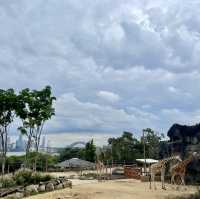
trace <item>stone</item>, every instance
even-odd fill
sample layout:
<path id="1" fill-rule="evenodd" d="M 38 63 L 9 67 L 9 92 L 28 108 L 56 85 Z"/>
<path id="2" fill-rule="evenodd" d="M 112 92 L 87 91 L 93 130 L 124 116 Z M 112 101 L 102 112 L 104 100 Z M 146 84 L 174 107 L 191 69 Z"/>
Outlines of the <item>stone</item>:
<path id="1" fill-rule="evenodd" d="M 56 190 L 64 188 L 63 187 L 63 185 L 61 184 L 57 184 L 59 185 L 55 185 L 55 188 Z"/>
<path id="2" fill-rule="evenodd" d="M 24 197 L 24 193 L 20 192 L 16 192 L 15 195 L 16 199 L 20 199 Z"/>
<path id="3" fill-rule="evenodd" d="M 38 193 L 38 185 L 30 185 L 26 187 L 25 190 L 25 196 L 28 196 Z"/>
<path id="4" fill-rule="evenodd" d="M 45 192 L 45 184 L 43 184 L 39 186 L 38 189 L 39 192 Z"/>
<path id="5" fill-rule="evenodd" d="M 54 189 L 54 184 L 50 182 L 51 183 L 46 184 L 46 191 L 53 191 Z"/>
<path id="6" fill-rule="evenodd" d="M 68 188 L 66 187 L 72 188 L 72 182 L 70 181 L 65 181 L 61 184 L 63 184 L 63 188 Z"/>

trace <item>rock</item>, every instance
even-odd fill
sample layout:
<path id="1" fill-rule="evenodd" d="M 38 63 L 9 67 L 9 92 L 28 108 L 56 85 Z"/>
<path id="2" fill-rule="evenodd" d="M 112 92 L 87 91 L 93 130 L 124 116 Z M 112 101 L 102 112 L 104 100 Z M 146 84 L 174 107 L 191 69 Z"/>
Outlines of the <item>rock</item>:
<path id="1" fill-rule="evenodd" d="M 50 182 L 51 183 L 46 184 L 46 191 L 53 191 L 54 189 L 54 184 Z"/>
<path id="2" fill-rule="evenodd" d="M 14 192 L 13 194 L 11 194 L 5 197 L 5 199 L 15 199 L 16 197 L 14 196 L 16 196 Z"/>
<path id="3" fill-rule="evenodd" d="M 63 187 L 63 185 L 61 184 L 57 184 L 59 185 L 55 185 L 55 188 L 56 190 L 64 188 Z"/>
<path id="4" fill-rule="evenodd" d="M 65 181 L 61 184 L 63 184 L 63 188 L 68 188 L 66 187 L 72 188 L 72 182 L 70 181 Z"/>
<path id="5" fill-rule="evenodd" d="M 25 196 L 28 196 L 38 193 L 38 185 L 30 185 L 26 187 L 25 190 Z"/>
<path id="6" fill-rule="evenodd" d="M 39 192 L 45 192 L 45 184 L 43 184 L 39 186 L 38 189 Z"/>
<path id="7" fill-rule="evenodd" d="M 20 199 L 24 197 L 24 193 L 20 192 L 16 192 L 15 195 L 16 199 Z"/>

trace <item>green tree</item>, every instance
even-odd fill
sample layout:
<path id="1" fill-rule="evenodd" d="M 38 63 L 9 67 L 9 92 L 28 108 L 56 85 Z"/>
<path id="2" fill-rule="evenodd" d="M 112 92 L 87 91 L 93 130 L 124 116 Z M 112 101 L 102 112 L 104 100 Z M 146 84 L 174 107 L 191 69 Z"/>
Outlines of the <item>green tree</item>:
<path id="1" fill-rule="evenodd" d="M 164 135 L 162 134 L 157 133 L 151 129 L 149 128 L 147 128 L 143 130 L 145 136 L 141 138 L 142 143 L 146 142 L 145 143 L 146 147 L 146 158 L 150 158 L 159 159 L 160 145 L 162 138 L 164 138 Z"/>
<path id="2" fill-rule="evenodd" d="M 128 132 L 123 132 L 123 134 L 121 137 L 115 138 L 109 138 L 108 141 L 109 145 L 111 148 L 111 152 L 112 158 L 113 160 L 122 161 L 132 161 L 137 158 L 140 158 L 142 155 L 142 146 L 141 142 L 134 138 L 132 133 Z"/>
<path id="3" fill-rule="evenodd" d="M 85 151 L 85 159 L 88 161 L 95 162 L 96 156 L 96 146 L 94 145 L 93 138 L 92 140 L 87 143 L 86 142 Z"/>
<path id="4" fill-rule="evenodd" d="M 13 122 L 14 114 L 15 116 L 16 102 L 16 95 L 13 89 L 9 89 L 7 90 L 0 90 L 0 141 L 1 147 L 0 145 L 1 151 L 1 159 L 2 171 L 2 175 L 4 175 L 6 158 L 7 151 L 7 147 L 8 129 L 9 125 Z"/>
<path id="5" fill-rule="evenodd" d="M 60 159 L 58 160 L 63 161 L 73 158 L 76 158 L 85 159 L 85 149 L 83 148 L 77 148 L 79 147 L 71 148 L 68 147 L 66 148 L 60 152 Z"/>
<path id="6" fill-rule="evenodd" d="M 40 140 L 44 125 L 46 121 L 50 119 L 54 114 L 55 116 L 55 110 L 53 107 L 53 101 L 57 99 L 52 95 L 50 86 L 46 86 L 45 88 L 39 91 L 37 90 L 29 90 L 28 88 L 21 91 L 18 96 L 18 107 L 16 111 L 17 115 L 21 118 L 22 122 L 22 126 L 18 128 L 21 132 L 22 134 L 27 136 L 26 156 L 28 154 L 32 145 L 35 147 L 35 151 L 38 152 L 40 143 Z"/>

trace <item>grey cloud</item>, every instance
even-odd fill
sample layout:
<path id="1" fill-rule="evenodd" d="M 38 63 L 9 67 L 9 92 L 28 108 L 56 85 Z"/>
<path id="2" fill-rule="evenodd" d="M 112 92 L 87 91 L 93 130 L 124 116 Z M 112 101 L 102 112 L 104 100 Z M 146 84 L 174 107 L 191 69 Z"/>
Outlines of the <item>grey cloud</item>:
<path id="1" fill-rule="evenodd" d="M 198 112 L 200 81 L 199 55 L 200 49 L 199 14 L 200 4 L 196 1 L 189 2 L 180 0 L 171 1 L 150 0 L 124 0 L 118 0 L 114 2 L 110 0 L 96 1 L 88 0 L 82 1 L 78 0 L 60 1 L 52 0 L 44 1 L 40 0 L 28 1 L 23 0 L 15 1 L 0 1 L 0 53 L 0 88 L 14 87 L 18 90 L 25 87 L 40 88 L 48 84 L 52 85 L 54 93 L 58 99 L 56 103 L 56 117 L 46 124 L 46 132 L 84 131 L 117 132 L 125 130 L 140 130 L 146 127 L 151 127 L 166 132 L 167 128 L 179 117 L 179 122 L 185 123 L 191 116 L 193 123 L 198 121 Z M 96 94 L 101 92 L 101 98 Z M 102 90 L 104 93 L 102 98 Z"/>

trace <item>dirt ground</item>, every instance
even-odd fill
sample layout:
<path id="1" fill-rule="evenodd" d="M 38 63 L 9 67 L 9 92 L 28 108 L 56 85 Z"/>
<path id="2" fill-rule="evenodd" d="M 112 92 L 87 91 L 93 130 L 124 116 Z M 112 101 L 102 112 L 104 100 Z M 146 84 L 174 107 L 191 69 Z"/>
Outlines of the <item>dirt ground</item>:
<path id="1" fill-rule="evenodd" d="M 82 180 L 73 180 L 73 185 L 74 185 L 72 189 L 68 189 L 59 190 L 52 192 L 29 197 L 26 199 L 147 199 L 165 199 L 169 196 L 178 196 L 185 195 L 196 192 L 196 187 L 187 186 L 187 190 L 181 189 L 181 191 L 177 191 L 175 188 L 170 185 L 167 185 L 167 190 L 161 190 L 159 181 L 157 184 L 158 190 L 149 190 L 149 184 L 135 180 L 115 180 L 102 182 Z"/>

